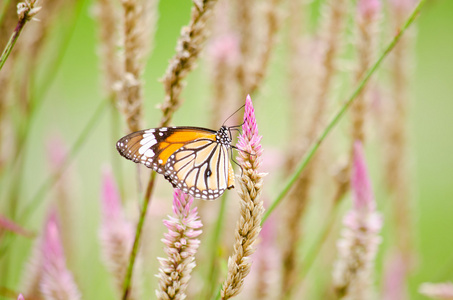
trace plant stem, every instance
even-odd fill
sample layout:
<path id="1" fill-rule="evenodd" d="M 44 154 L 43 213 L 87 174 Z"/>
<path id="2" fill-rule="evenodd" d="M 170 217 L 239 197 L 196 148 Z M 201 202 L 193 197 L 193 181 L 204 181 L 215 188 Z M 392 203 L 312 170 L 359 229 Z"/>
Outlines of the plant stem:
<path id="1" fill-rule="evenodd" d="M 42 201 L 46 195 L 58 181 L 61 176 L 78 153 L 85 141 L 94 130 L 95 126 L 101 118 L 104 111 L 107 106 L 108 102 L 103 100 L 99 105 L 95 112 L 73 145 L 64 161 L 56 171 L 48 177 L 35 194 L 29 204 L 19 216 L 18 219 L 20 224 L 25 225 L 27 220 L 33 212 L 38 211 L 37 207 Z M 17 235 L 11 235 L 10 237 L 6 236 L 2 241 L 0 248 L 0 257 L 3 256 L 6 250 Z"/>
<path id="2" fill-rule="evenodd" d="M 141 210 L 139 220 L 137 226 L 136 233 L 133 246 L 131 251 L 130 256 L 129 262 L 125 278 L 123 284 L 123 289 L 124 291 L 122 299 L 124 300 L 128 299 L 131 288 L 130 282 L 131 283 L 133 268 L 138 251 L 142 230 L 147 212 L 147 210 L 150 200 L 155 182 L 156 172 L 151 171 L 149 182 L 147 188 L 143 201 L 142 209 Z"/>
<path id="3" fill-rule="evenodd" d="M 8 57 L 12 50 L 19 36 L 23 29 L 26 22 L 28 21 L 27 18 L 28 13 L 25 14 L 27 15 L 23 18 L 19 19 L 19 21 L 5 48 L 0 58 L 0 70 L 1 70 Z"/>
<path id="4" fill-rule="evenodd" d="M 219 212 L 217 218 L 217 223 L 216 221 L 214 232 L 211 238 L 210 247 L 211 252 L 210 259 L 210 263 L 208 271 L 208 277 L 209 283 L 204 293 L 204 299 L 211 299 L 213 294 L 217 286 L 218 272 L 218 253 L 219 247 L 218 247 L 225 217 L 226 209 L 226 205 L 227 201 L 225 193 L 221 200 L 221 204 Z"/>
<path id="5" fill-rule="evenodd" d="M 100 120 L 103 114 L 108 106 L 108 101 L 102 100 L 91 117 L 83 130 L 71 148 L 68 155 L 60 166 L 42 185 L 38 191 L 33 197 L 29 204 L 22 214 L 20 220 L 22 220 L 21 224 L 24 224 L 29 215 L 34 211 L 37 211 L 37 207 L 41 202 L 44 197 L 50 190 L 58 181 L 61 176 L 78 153 L 86 140 L 94 130 L 94 128 Z"/>
<path id="6" fill-rule="evenodd" d="M 341 119 L 345 113 L 365 86 L 371 77 L 382 63 L 382 62 L 393 49 L 408 28 L 414 21 L 418 15 L 426 0 L 421 0 L 417 5 L 406 21 L 385 49 L 378 59 L 367 72 L 347 101 L 342 105 L 337 113 L 333 117 L 324 130 L 301 160 L 294 173 L 280 193 L 272 203 L 265 213 L 262 220 L 262 224 L 266 221 L 269 216 L 281 202 L 304 170 L 324 140 Z"/>

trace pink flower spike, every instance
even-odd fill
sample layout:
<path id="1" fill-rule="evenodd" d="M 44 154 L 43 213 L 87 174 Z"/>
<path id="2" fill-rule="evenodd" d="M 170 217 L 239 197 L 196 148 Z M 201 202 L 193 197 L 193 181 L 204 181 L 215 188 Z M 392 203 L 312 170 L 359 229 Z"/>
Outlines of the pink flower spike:
<path id="1" fill-rule="evenodd" d="M 118 294 L 122 292 L 122 286 L 126 270 L 125 266 L 127 265 L 134 237 L 134 229 L 132 225 L 126 218 L 124 214 L 119 193 L 117 189 L 113 175 L 110 168 L 104 167 L 103 172 L 101 198 L 101 209 L 102 221 L 99 234 L 103 259 L 107 269 L 112 274 Z M 139 298 L 140 276 L 134 276 L 133 279 L 130 299 L 135 299 Z M 140 251 L 137 258 L 141 259 Z M 139 274 L 140 269 L 134 271 Z M 140 268 L 138 263 L 136 267 Z"/>
<path id="2" fill-rule="evenodd" d="M 113 175 L 110 168 L 105 167 L 103 170 L 102 196 L 103 214 L 106 220 L 106 221 L 110 220 L 115 223 L 119 218 L 123 218 L 123 214 L 122 212 L 120 196 L 114 180 Z"/>
<path id="3" fill-rule="evenodd" d="M 363 19 L 371 20 L 377 17 L 379 14 L 381 8 L 381 4 L 380 0 L 359 0 L 357 4 L 358 6 L 358 10 L 359 16 Z"/>
<path id="4" fill-rule="evenodd" d="M 250 95 L 248 95 L 246 99 L 245 107 L 244 112 L 244 123 L 242 126 L 243 131 L 239 138 L 237 145 L 239 149 L 250 153 L 255 151 L 260 153 L 252 153 L 256 156 L 261 156 L 262 151 L 260 143 L 262 137 L 258 133 L 258 127 L 256 121 L 255 113 L 254 109 Z"/>
<path id="5" fill-rule="evenodd" d="M 22 294 L 19 294 L 18 298 L 16 299 L 19 300 L 25 300 Z"/>
<path id="6" fill-rule="evenodd" d="M 242 170 L 241 175 L 237 180 L 238 186 L 238 193 L 241 199 L 241 214 L 237 223 L 235 231 L 235 243 L 233 247 L 234 250 L 228 261 L 228 273 L 221 290 L 221 299 L 228 299 L 239 294 L 243 287 L 245 277 L 249 274 L 252 263 L 250 257 L 256 250 L 255 244 L 261 229 L 260 225 L 264 211 L 263 201 L 261 198 L 261 193 L 263 186 L 263 178 L 266 174 L 260 172 L 263 151 L 260 142 L 262 137 L 258 134 L 258 128 L 251 98 L 248 94 L 246 100 L 244 114 L 244 122 L 242 126 L 242 133 L 239 137 L 237 145 L 239 150 L 237 160 Z"/>
<path id="7" fill-rule="evenodd" d="M 374 210 L 375 204 L 373 193 L 370 180 L 368 174 L 365 158 L 362 145 L 360 142 L 355 142 L 354 147 L 354 151 L 353 166 L 351 184 L 352 191 L 353 193 L 354 205 L 357 210 Z"/>
<path id="8" fill-rule="evenodd" d="M 44 241 L 42 246 L 43 264 L 43 271 L 42 280 L 40 286 L 41 291 L 45 298 L 53 299 L 53 295 L 66 295 L 65 299 L 80 299 L 81 296 L 71 273 L 66 266 L 66 262 L 60 236 L 59 227 L 55 211 L 52 211 L 49 216 L 46 223 L 44 235 Z"/>
<path id="9" fill-rule="evenodd" d="M 168 219 L 163 221 L 164 225 L 168 228 L 168 232 L 164 234 L 162 241 L 165 245 L 164 250 L 168 258 L 158 258 L 160 265 L 158 277 L 159 279 L 159 287 L 156 291 L 157 299 L 183 299 L 186 297 L 185 293 L 192 269 L 195 267 L 195 254 L 199 246 L 200 242 L 197 238 L 201 233 L 202 224 L 197 213 L 196 208 L 192 209 L 193 197 L 185 194 L 178 189 L 174 189 L 173 210 L 175 217 L 168 216 Z"/>
<path id="10" fill-rule="evenodd" d="M 382 295 L 382 299 L 391 300 L 397 300 L 408 299 L 406 292 L 406 286 L 405 281 L 407 274 L 407 269 L 408 267 L 402 253 L 396 253 L 391 255 L 387 263 L 386 264 L 384 278 L 384 283 Z"/>
<path id="11" fill-rule="evenodd" d="M 354 157 L 351 183 L 354 203 L 353 207 L 343 218 L 344 227 L 341 238 L 337 243 L 338 253 L 338 257 L 333 269 L 333 281 L 338 298 L 357 299 L 368 299 L 372 293 L 374 264 L 375 259 L 381 239 L 379 235 L 382 225 L 382 219 L 380 214 L 376 211 L 374 199 L 371 189 L 371 184 L 368 176 L 361 143 L 357 142 L 354 145 Z"/>

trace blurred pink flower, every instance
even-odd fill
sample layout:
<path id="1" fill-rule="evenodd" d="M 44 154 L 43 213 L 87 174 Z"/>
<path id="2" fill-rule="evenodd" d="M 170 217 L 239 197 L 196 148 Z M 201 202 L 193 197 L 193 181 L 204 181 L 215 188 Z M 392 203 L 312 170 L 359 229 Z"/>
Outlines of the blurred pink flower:
<path id="1" fill-rule="evenodd" d="M 207 49 L 208 58 L 213 61 L 217 63 L 232 65 L 236 65 L 239 61 L 240 54 L 239 51 L 239 40 L 237 35 L 231 34 L 224 34 L 217 37 L 212 40 L 208 46 Z"/>
<path id="2" fill-rule="evenodd" d="M 194 198 L 185 194 L 181 191 L 175 188 L 174 192 L 173 207 L 174 217 L 168 215 L 168 220 L 163 221 L 164 225 L 168 228 L 168 233 L 165 233 L 162 241 L 165 245 L 164 251 L 168 256 L 168 258 L 158 258 L 160 265 L 158 277 L 159 279 L 159 286 L 156 293 L 158 299 L 185 299 L 185 293 L 192 270 L 195 266 L 195 254 L 199 246 L 200 242 L 197 238 L 201 233 L 202 223 L 199 219 L 196 207 L 192 208 Z"/>
<path id="3" fill-rule="evenodd" d="M 16 299 L 19 300 L 25 300 L 22 294 L 19 294 L 18 298 Z"/>
<path id="4" fill-rule="evenodd" d="M 48 156 L 48 161 L 50 162 L 53 169 L 58 169 L 65 160 L 67 156 L 68 151 L 66 146 L 64 142 L 59 135 L 55 135 L 53 136 L 47 140 L 46 145 L 47 150 L 46 152 Z"/>
<path id="5" fill-rule="evenodd" d="M 46 299 L 63 299 L 68 300 L 77 299 L 81 299 L 81 295 L 74 280 L 73 276 L 66 266 L 66 261 L 61 241 L 56 213 L 52 211 L 47 219 L 42 247 L 43 264 L 42 265 L 43 270 L 42 279 L 40 285 L 41 292 Z"/>
<path id="6" fill-rule="evenodd" d="M 114 278 L 117 291 L 121 293 L 123 281 L 125 276 L 130 254 L 134 239 L 134 227 L 125 217 L 123 211 L 120 198 L 111 170 L 106 167 L 103 172 L 102 194 L 101 198 L 102 202 L 102 211 L 101 209 L 102 218 L 100 230 L 100 238 L 102 255 L 107 268 Z M 138 288 L 139 286 L 139 276 L 134 276 L 131 290 L 130 299 L 139 299 L 139 294 Z M 139 263 L 135 266 L 139 269 Z M 136 269 L 135 273 L 141 272 Z M 138 258 L 141 258 L 139 253 Z"/>
<path id="7" fill-rule="evenodd" d="M 369 178 L 365 159 L 361 142 L 355 142 L 354 147 L 353 168 L 351 177 L 351 186 L 353 197 L 353 204 L 355 209 L 359 211 L 373 211 L 375 207 L 374 195 L 372 190 L 371 183 Z"/>
<path id="8" fill-rule="evenodd" d="M 384 284 L 382 296 L 382 299 L 389 300 L 401 300 L 408 299 L 406 292 L 406 287 L 405 282 L 407 270 L 407 265 L 404 258 L 401 253 L 391 255 L 386 265 L 384 277 Z"/>
<path id="9" fill-rule="evenodd" d="M 358 5 L 358 13 L 360 18 L 368 20 L 372 20 L 376 18 L 379 14 L 381 9 L 381 1 L 379 0 L 358 0 L 357 7 Z"/>
<path id="10" fill-rule="evenodd" d="M 345 216 L 343 220 L 345 227 L 342 233 L 342 238 L 337 242 L 338 252 L 338 258 L 334 266 L 333 275 L 333 279 L 336 290 L 340 297 L 348 295 L 353 299 L 369 299 L 373 293 L 372 289 L 373 279 L 374 261 L 381 239 L 378 235 L 382 226 L 382 220 L 380 214 L 376 212 L 374 199 L 369 178 L 367 172 L 361 143 L 354 144 L 354 156 L 352 176 L 353 207 Z"/>
<path id="11" fill-rule="evenodd" d="M 415 7 L 416 0 L 389 0 L 389 4 L 391 5 L 391 8 L 400 12 L 408 12 Z"/>
<path id="12" fill-rule="evenodd" d="M 419 291 L 422 294 L 431 298 L 436 299 L 449 300 L 453 300 L 453 283 L 449 282 L 445 282 L 447 283 L 424 283 L 420 286 Z"/>

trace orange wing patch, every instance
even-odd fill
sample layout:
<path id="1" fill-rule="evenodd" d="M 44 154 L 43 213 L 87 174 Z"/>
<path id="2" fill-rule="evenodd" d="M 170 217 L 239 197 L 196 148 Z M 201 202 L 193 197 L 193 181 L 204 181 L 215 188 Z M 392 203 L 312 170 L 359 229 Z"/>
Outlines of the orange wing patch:
<path id="1" fill-rule="evenodd" d="M 165 140 L 159 144 L 159 150 L 161 150 L 158 158 L 163 161 L 161 164 L 165 165 L 169 157 L 179 149 L 185 145 L 186 143 L 191 142 L 198 139 L 208 139 L 214 141 L 216 141 L 215 134 L 210 133 L 191 130 L 180 130 L 182 131 L 177 131 L 168 136 Z M 201 141 L 199 142 L 195 142 L 190 144 L 201 144 L 205 143 Z"/>

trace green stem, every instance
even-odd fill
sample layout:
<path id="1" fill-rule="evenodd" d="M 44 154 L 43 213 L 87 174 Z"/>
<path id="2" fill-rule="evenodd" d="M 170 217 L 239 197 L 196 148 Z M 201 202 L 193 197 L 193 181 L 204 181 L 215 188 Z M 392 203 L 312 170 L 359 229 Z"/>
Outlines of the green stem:
<path id="1" fill-rule="evenodd" d="M 208 271 L 208 277 L 209 283 L 207 286 L 207 288 L 203 294 L 205 299 L 211 299 L 214 291 L 215 291 L 217 286 L 218 272 L 218 253 L 221 234 L 225 217 L 226 210 L 226 206 L 227 200 L 225 195 L 221 200 L 221 204 L 216 223 L 213 235 L 211 239 L 210 248 L 211 252 L 210 259 L 210 263 Z"/>
<path id="2" fill-rule="evenodd" d="M 426 0 L 421 0 L 410 15 L 406 21 L 392 40 L 387 46 L 381 55 L 371 68 L 367 72 L 347 101 L 341 106 L 339 110 L 328 124 L 325 129 L 317 139 L 303 158 L 297 167 L 296 170 L 283 189 L 270 206 L 265 213 L 262 221 L 262 225 L 266 221 L 269 216 L 281 202 L 304 170 L 324 140 L 341 119 L 345 113 L 365 86 L 371 77 L 395 46 L 410 25 L 414 22 Z"/>
<path id="3" fill-rule="evenodd" d="M 36 114 L 36 112 L 43 103 L 45 98 L 45 94 L 49 89 L 53 82 L 66 52 L 68 48 L 75 29 L 76 28 L 75 24 L 79 18 L 86 0 L 76 1 L 75 14 L 70 22 L 69 31 L 68 29 L 58 41 L 62 41 L 56 49 L 59 49 L 53 57 L 56 57 L 50 65 L 46 69 L 46 74 L 40 78 L 45 78 L 38 84 L 38 88 L 29 98 L 30 107 L 28 111 L 28 116 L 24 120 L 23 128 L 20 132 L 16 149 L 17 149 L 12 162 L 13 169 L 26 147 L 26 143 Z M 35 90 L 34 86 L 31 87 Z M 33 72 L 34 75 L 37 72 Z"/>
<path id="4" fill-rule="evenodd" d="M 21 215 L 18 216 L 19 223 L 25 225 L 31 214 L 37 211 L 37 207 L 42 201 L 46 195 L 58 181 L 61 176 L 68 166 L 74 159 L 80 150 L 85 141 L 94 130 L 95 126 L 101 118 L 102 114 L 107 106 L 107 101 L 103 100 L 98 107 L 95 112 L 74 144 L 71 148 L 68 155 L 65 160 L 55 172 L 47 178 L 45 182 L 43 183 Z M 3 239 L 0 249 L 0 257 L 2 257 L 11 243 L 17 235 L 12 235 Z"/>
<path id="5" fill-rule="evenodd" d="M 150 177 L 146 192 L 144 198 L 139 220 L 137 225 L 136 234 L 134 239 L 134 243 L 131 251 L 130 256 L 129 262 L 125 278 L 123 282 L 123 289 L 124 291 L 122 299 L 127 300 L 130 293 L 131 287 L 131 283 L 133 268 L 138 251 L 142 230 L 147 212 L 147 210 L 155 183 L 156 172 L 152 171 Z"/>
<path id="6" fill-rule="evenodd" d="M 22 214 L 19 220 L 21 220 L 21 224 L 24 224 L 26 220 L 32 212 L 37 211 L 37 206 L 41 203 L 45 196 L 58 181 L 63 173 L 74 159 L 87 139 L 94 130 L 94 128 L 100 120 L 103 113 L 108 105 L 108 101 L 102 100 L 96 109 L 94 113 L 79 136 L 74 144 L 71 148 L 67 156 L 64 161 L 60 166 L 42 185 L 38 191 L 34 196 Z"/>
<path id="7" fill-rule="evenodd" d="M 330 233 L 335 223 L 336 219 L 337 212 L 341 202 L 338 201 L 334 203 L 334 207 L 331 210 L 327 218 L 326 217 L 327 222 L 322 229 L 318 238 L 314 243 L 314 244 L 303 260 L 303 265 L 302 272 L 298 281 L 302 281 L 309 272 L 314 263 L 318 255 L 321 251 L 321 249 Z"/>

